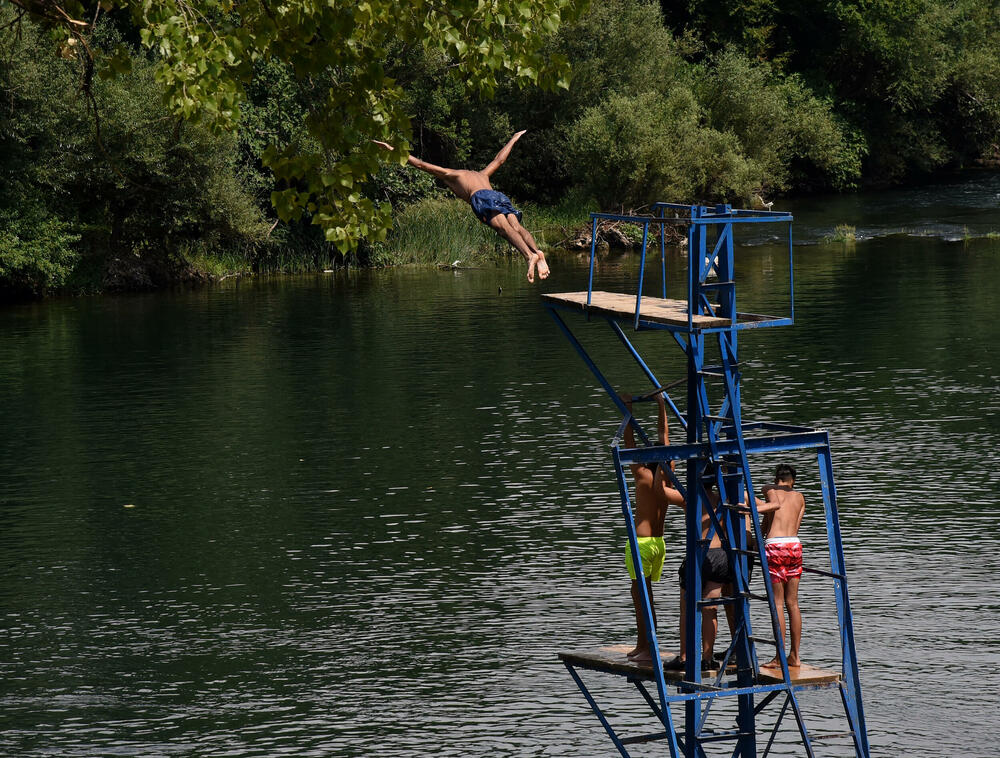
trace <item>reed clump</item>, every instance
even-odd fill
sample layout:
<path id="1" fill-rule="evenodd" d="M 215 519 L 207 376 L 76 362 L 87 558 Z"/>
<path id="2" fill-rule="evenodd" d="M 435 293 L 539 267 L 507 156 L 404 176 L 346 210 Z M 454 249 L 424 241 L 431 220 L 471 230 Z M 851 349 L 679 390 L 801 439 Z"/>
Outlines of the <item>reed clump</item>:
<path id="1" fill-rule="evenodd" d="M 828 242 L 850 244 L 855 243 L 857 239 L 855 226 L 847 224 L 838 224 L 834 229 L 833 233 L 824 239 Z"/>

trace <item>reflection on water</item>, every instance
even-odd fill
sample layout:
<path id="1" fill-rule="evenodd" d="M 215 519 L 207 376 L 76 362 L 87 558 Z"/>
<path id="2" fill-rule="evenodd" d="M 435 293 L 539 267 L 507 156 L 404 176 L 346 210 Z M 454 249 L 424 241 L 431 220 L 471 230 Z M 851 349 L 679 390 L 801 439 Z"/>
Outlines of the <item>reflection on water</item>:
<path id="1" fill-rule="evenodd" d="M 556 651 L 624 642 L 633 633 L 614 480 L 606 447 L 616 425 L 614 413 L 514 267 L 458 272 L 411 270 L 252 282 L 194 292 L 55 302 L 0 310 L 0 473 L 1 755 L 46 756 L 145 755 L 315 756 L 606 755 L 611 745 L 555 656 Z M 879 755 L 993 754 L 980 734 L 1000 724 L 993 696 L 1000 684 L 1000 613 L 988 580 L 1000 571 L 1000 477 L 993 463 L 1000 436 L 998 302 L 1000 244 L 986 238 L 955 244 L 935 235 L 881 238 L 854 246 L 812 246 L 796 252 L 796 326 L 751 333 L 744 340 L 747 416 L 823 427 L 831 431 L 871 743 Z M 765 308 L 788 288 L 781 250 L 758 244 L 740 253 L 741 307 Z M 821 663 L 836 659 L 835 612 L 822 579 L 803 582 L 804 658 Z M 895 214 L 917 227 L 932 215 L 932 188 L 891 199 L 846 200 L 889 226 Z M 626 390 L 645 386 L 609 331 L 594 323 L 580 330 L 589 347 Z M 808 561 L 823 560 L 818 485 L 811 460 L 796 458 L 811 514 L 802 528 Z M 621 681 L 589 678 L 619 723 L 653 728 Z M 683 374 L 680 353 L 654 334 L 638 340 L 665 381 Z M 975 203 L 956 187 L 938 221 L 964 211 L 985 229 L 990 182 L 982 180 Z M 675 551 L 656 590 L 665 630 L 676 626 Z M 580 263 L 562 260 L 544 290 L 578 289 L 587 279 Z M 602 287 L 623 287 L 635 274 L 633 261 L 614 258 L 598 271 Z M 825 220 L 801 207 L 795 232 L 853 221 L 832 210 Z M 815 723 L 841 707 L 821 693 L 804 699 Z M 680 518 L 668 515 L 668 549 L 681 550 Z M 773 460 L 760 460 L 754 474 L 762 482 Z"/>

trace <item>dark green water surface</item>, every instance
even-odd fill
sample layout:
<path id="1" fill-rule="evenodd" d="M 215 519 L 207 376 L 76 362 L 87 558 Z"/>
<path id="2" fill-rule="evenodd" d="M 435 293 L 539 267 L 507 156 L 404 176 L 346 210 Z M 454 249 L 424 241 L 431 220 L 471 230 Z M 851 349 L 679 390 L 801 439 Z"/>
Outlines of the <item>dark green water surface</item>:
<path id="1" fill-rule="evenodd" d="M 635 632 L 623 560 L 623 530 L 608 448 L 617 414 L 542 308 L 538 293 L 586 288 L 584 261 L 556 258 L 553 276 L 539 287 L 523 284 L 521 266 L 456 272 L 410 269 L 230 283 L 197 291 L 45 302 L 0 308 L 0 756 L 611 756 L 614 750 L 556 657 L 557 651 L 626 643 Z M 875 755 L 995 757 L 995 731 L 1000 725 L 1000 471 L 1000 239 L 1000 178 L 986 175 L 956 185 L 787 205 L 796 213 L 796 325 L 742 336 L 746 416 L 826 428 L 831 433 L 869 731 Z M 787 262 L 763 232 L 738 253 L 740 308 L 769 314 L 787 306 Z M 828 585 L 810 577 L 803 581 L 804 659 L 821 665 L 837 660 L 837 641 Z M 571 322 L 623 390 L 647 387 L 606 326 Z M 676 570 L 683 526 L 675 513 L 668 515 L 666 579 L 656 587 L 666 648 L 676 641 Z M 810 508 L 802 530 L 807 559 L 825 552 L 817 475 L 808 457 L 794 458 Z M 590 678 L 619 724 L 655 729 L 621 680 Z M 640 346 L 664 382 L 684 375 L 682 355 L 665 335 L 640 335 Z M 598 286 L 626 291 L 637 273 L 634 258 L 612 257 L 599 265 Z M 805 708 L 819 728 L 839 728 L 839 702 L 818 692 Z M 857 226 L 857 245 L 817 244 L 839 222 Z M 817 755 L 850 755 L 843 741 L 819 750 Z M 668 255 L 669 276 L 678 282 L 682 255 Z M 787 732 L 776 754 L 796 755 Z M 662 742 L 635 755 L 664 755 Z M 773 460 L 754 469 L 762 483 Z"/>

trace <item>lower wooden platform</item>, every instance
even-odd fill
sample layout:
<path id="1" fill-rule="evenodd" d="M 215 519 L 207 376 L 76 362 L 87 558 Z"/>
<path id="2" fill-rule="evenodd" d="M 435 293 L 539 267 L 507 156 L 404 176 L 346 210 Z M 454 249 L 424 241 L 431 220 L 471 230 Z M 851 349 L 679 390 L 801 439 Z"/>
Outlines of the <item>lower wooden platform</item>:
<path id="1" fill-rule="evenodd" d="M 591 304 L 587 304 L 587 291 L 579 292 L 551 293 L 541 295 L 544 301 L 554 304 L 629 320 L 634 320 L 636 299 L 635 295 L 594 290 L 591 294 Z M 640 317 L 642 321 L 677 326 L 687 326 L 688 322 L 687 310 L 688 305 L 686 300 L 661 298 L 644 296 L 641 301 L 640 310 Z M 699 328 L 725 327 L 731 324 L 730 319 L 696 314 L 692 318 L 692 325 Z M 772 316 L 739 313 L 737 317 L 738 323 L 774 320 Z"/>
<path id="2" fill-rule="evenodd" d="M 652 663 L 636 663 L 625 657 L 631 646 L 622 645 L 605 647 L 594 650 L 584 651 L 562 652 L 558 654 L 561 660 L 577 668 L 600 671 L 621 675 L 640 680 L 654 681 Z M 812 685 L 837 682 L 842 678 L 839 671 L 822 669 L 808 664 L 789 668 L 793 684 Z M 782 682 L 781 670 L 774 670 L 773 675 L 762 669 L 759 683 L 766 684 Z M 665 677 L 668 681 L 681 681 L 684 677 L 684 671 L 664 671 Z M 676 653 L 671 651 L 663 651 L 660 658 L 665 662 L 675 657 Z M 711 672 L 704 672 L 703 678 L 719 674 L 717 668 Z"/>

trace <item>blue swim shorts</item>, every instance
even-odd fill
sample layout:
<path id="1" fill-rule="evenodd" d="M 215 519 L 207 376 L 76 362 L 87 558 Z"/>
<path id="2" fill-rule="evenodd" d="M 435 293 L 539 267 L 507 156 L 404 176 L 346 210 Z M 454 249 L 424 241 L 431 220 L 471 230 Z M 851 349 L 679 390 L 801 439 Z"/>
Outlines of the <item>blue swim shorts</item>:
<path id="1" fill-rule="evenodd" d="M 480 221 L 488 225 L 493 216 L 499 213 L 516 215 L 519 223 L 522 217 L 522 212 L 516 209 L 509 198 L 502 193 L 494 190 L 479 190 L 470 197 L 470 204 L 475 214 Z"/>

